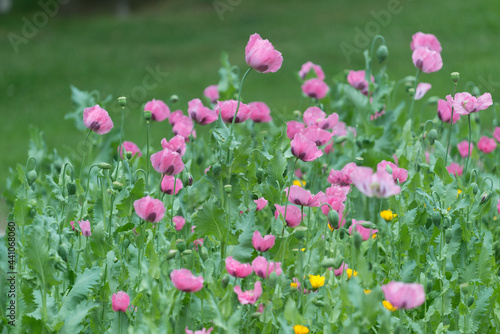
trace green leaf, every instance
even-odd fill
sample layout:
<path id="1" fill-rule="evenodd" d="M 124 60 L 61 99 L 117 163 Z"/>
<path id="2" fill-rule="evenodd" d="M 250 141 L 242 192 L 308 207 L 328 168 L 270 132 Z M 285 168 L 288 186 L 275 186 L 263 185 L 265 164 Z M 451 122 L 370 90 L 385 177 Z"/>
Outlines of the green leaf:
<path id="1" fill-rule="evenodd" d="M 48 184 L 50 187 L 55 198 L 62 202 L 66 203 L 67 201 L 68 200 L 64 197 L 62 188 L 57 184 L 55 182 L 51 176 L 50 175 L 46 175 L 46 179 Z"/>
<path id="2" fill-rule="evenodd" d="M 414 282 L 415 278 L 414 273 L 413 273 L 417 265 L 417 264 L 414 260 L 410 260 L 403 265 L 400 272 L 401 280 L 406 283 L 410 283 Z"/>
<path id="3" fill-rule="evenodd" d="M 248 166 L 250 162 L 249 159 L 252 146 L 250 145 L 240 145 L 234 152 L 234 158 L 232 164 L 232 172 L 237 174 L 238 173 L 246 173 L 248 169 Z M 248 137 L 243 140 L 243 142 L 250 143 L 252 138 Z"/>
<path id="4" fill-rule="evenodd" d="M 81 302 L 73 308 L 72 308 L 70 313 L 64 318 L 64 324 L 61 329 L 60 333 L 64 334 L 65 333 L 71 334 L 78 333 L 82 332 L 84 329 L 85 321 L 82 325 L 82 322 L 91 310 L 99 306 L 99 304 L 89 300 L 85 300 Z"/>
<path id="5" fill-rule="evenodd" d="M 143 178 L 139 178 L 135 183 L 128 196 L 124 198 L 121 202 L 116 205 L 116 209 L 118 210 L 118 217 L 131 217 L 133 210 L 133 205 L 134 201 L 144 197 L 145 187 L 145 182 Z"/>
<path id="6" fill-rule="evenodd" d="M 252 238 L 253 234 L 257 229 L 255 222 L 255 212 L 246 212 L 248 213 L 242 214 L 236 225 L 237 229 L 242 231 L 238 237 L 238 245 L 234 247 L 230 254 L 233 258 L 240 262 L 246 262 L 250 260 L 252 256 L 254 249 L 252 243 Z"/>
<path id="7" fill-rule="evenodd" d="M 216 202 L 216 197 L 211 197 L 200 210 L 196 212 L 193 220 L 196 227 L 195 232 L 197 236 L 206 236 L 211 235 L 216 237 L 220 241 L 225 240 L 227 235 L 226 216 L 224 212 Z M 229 233 L 229 240 L 226 241 L 230 244 L 236 244 L 237 242 L 236 237 Z"/>
<path id="8" fill-rule="evenodd" d="M 133 229 L 136 226 L 132 223 L 128 223 L 121 226 L 115 230 L 115 233 L 125 232 Z"/>
<path id="9" fill-rule="evenodd" d="M 25 195 L 21 195 L 21 197 L 18 196 L 15 202 L 13 210 L 15 224 L 21 227 L 29 225 L 32 223 L 33 219 L 29 216 L 29 212 L 28 201 L 24 196 Z"/>
<path id="10" fill-rule="evenodd" d="M 100 275 L 101 267 L 94 267 L 90 269 L 86 268 L 84 272 L 78 275 L 74 284 L 71 290 L 67 295 L 62 298 L 62 304 L 59 314 L 64 318 L 71 315 L 73 311 L 83 300 L 87 299 L 90 294 L 91 288 L 95 286 L 100 280 Z"/>
<path id="11" fill-rule="evenodd" d="M 106 234 L 103 222 L 101 220 L 96 226 L 92 228 L 92 234 L 90 238 L 89 239 L 91 247 L 94 253 L 100 258 L 104 257 L 106 255 L 108 247 L 109 247 L 106 241 Z"/>
<path id="12" fill-rule="evenodd" d="M 46 289 L 52 285 L 56 285 L 58 281 L 54 276 L 54 259 L 49 256 L 49 246 L 46 241 L 45 237 L 46 235 L 42 228 L 35 225 L 29 232 L 25 242 L 26 247 L 25 254 L 27 257 L 27 264 L 41 280 L 42 286 Z"/>
<path id="13" fill-rule="evenodd" d="M 269 162 L 266 169 L 266 174 L 268 174 L 268 184 L 274 187 L 279 184 L 279 188 L 283 186 L 285 182 L 283 175 L 285 171 L 287 162 L 282 151 L 276 151 L 273 157 Z"/>
<path id="14" fill-rule="evenodd" d="M 475 306 L 471 314 L 471 318 L 473 321 L 473 331 L 476 332 L 479 328 L 480 323 L 488 323 L 488 317 L 486 316 L 486 312 L 489 308 L 490 302 L 489 300 L 493 293 L 493 289 L 491 287 L 487 287 L 479 292 L 475 301 L 473 305 Z"/>

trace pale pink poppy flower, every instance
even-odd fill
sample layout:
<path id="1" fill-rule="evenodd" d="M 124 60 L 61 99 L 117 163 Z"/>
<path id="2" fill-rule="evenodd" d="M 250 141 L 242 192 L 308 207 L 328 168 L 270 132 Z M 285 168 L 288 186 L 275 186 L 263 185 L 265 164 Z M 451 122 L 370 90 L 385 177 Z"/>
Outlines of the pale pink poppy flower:
<path id="1" fill-rule="evenodd" d="M 477 144 L 477 148 L 484 153 L 488 154 L 489 153 L 496 149 L 497 145 L 495 140 L 493 138 L 489 138 L 485 136 L 482 136 L 478 142 Z"/>
<path id="2" fill-rule="evenodd" d="M 118 312 L 118 311 L 125 312 L 129 306 L 130 302 L 130 298 L 128 294 L 127 293 L 123 291 L 116 292 L 118 293 L 112 295 L 112 307 L 113 311 Z"/>
<path id="3" fill-rule="evenodd" d="M 253 270 L 257 276 L 264 278 L 268 278 L 271 273 L 275 271 L 278 276 L 282 273 L 281 264 L 280 262 L 269 262 L 262 256 L 257 256 L 252 262 L 252 266 Z"/>
<path id="4" fill-rule="evenodd" d="M 185 138 L 180 135 L 176 135 L 169 141 L 167 141 L 165 137 L 161 140 L 161 144 L 164 150 L 165 149 L 169 149 L 170 151 L 177 152 L 182 157 L 185 153 L 186 149 L 186 145 Z"/>
<path id="5" fill-rule="evenodd" d="M 351 174 L 351 178 L 352 182 L 360 192 L 369 197 L 386 198 L 400 193 L 401 189 L 400 186 L 396 185 L 391 174 L 384 170 L 378 170 L 374 174 L 372 169 L 368 167 L 357 167 Z"/>
<path id="6" fill-rule="evenodd" d="M 365 95 L 367 95 L 368 91 L 368 82 L 366 79 L 366 72 L 363 70 L 355 71 L 351 70 L 348 74 L 347 79 L 348 82 L 351 86 L 360 91 Z M 375 77 L 371 76 L 371 81 L 374 82 L 374 78 Z"/>
<path id="7" fill-rule="evenodd" d="M 185 334 L 210 334 L 212 332 L 214 328 L 212 327 L 208 329 L 203 328 L 202 330 L 198 330 L 193 332 L 194 331 L 189 330 L 187 326 L 185 329 Z"/>
<path id="8" fill-rule="evenodd" d="M 420 47 L 424 47 L 436 52 L 441 53 L 442 49 L 442 48 L 439 41 L 438 40 L 435 35 L 431 34 L 427 34 L 420 32 L 416 32 L 412 37 L 412 41 L 410 45 L 412 51 Z"/>
<path id="9" fill-rule="evenodd" d="M 429 164 L 430 162 L 430 152 L 426 151 L 425 154 L 425 158 L 427 163 Z"/>
<path id="10" fill-rule="evenodd" d="M 258 230 L 254 232 L 252 239 L 252 243 L 255 249 L 260 252 L 265 252 L 272 248 L 274 246 L 275 242 L 275 236 L 271 235 L 265 235 L 263 238 L 261 234 Z"/>
<path id="11" fill-rule="evenodd" d="M 198 246 L 202 246 L 204 243 L 204 239 L 202 238 L 198 239 L 195 239 L 193 242 L 194 247 L 197 252 L 198 250 Z"/>
<path id="12" fill-rule="evenodd" d="M 82 233 L 85 237 L 90 237 L 91 235 L 91 231 L 90 222 L 87 220 L 83 221 L 83 220 L 78 222 L 80 229 Z"/>
<path id="13" fill-rule="evenodd" d="M 209 108 L 204 106 L 200 99 L 194 99 L 188 102 L 188 114 L 192 120 L 201 125 L 204 125 L 212 123 L 217 120 L 218 116 L 216 112 Z"/>
<path id="14" fill-rule="evenodd" d="M 424 73 L 430 73 L 438 71 L 441 69 L 443 64 L 440 52 L 433 51 L 425 47 L 418 47 L 413 51 L 412 56 L 413 64 Z"/>
<path id="15" fill-rule="evenodd" d="M 176 175 L 183 171 L 184 167 L 184 164 L 181 157 L 179 153 L 172 151 L 168 149 L 164 149 L 156 153 L 152 154 L 150 158 L 153 168 L 159 173 L 163 175 Z"/>
<path id="16" fill-rule="evenodd" d="M 353 226 L 355 227 L 357 232 L 361 235 L 362 239 L 365 241 L 371 238 L 374 233 L 375 235 L 378 231 L 378 229 L 374 229 L 366 228 L 361 225 L 364 221 L 357 221 L 353 219 L 352 224 L 349 228 L 349 234 L 352 235 L 353 233 Z"/>
<path id="17" fill-rule="evenodd" d="M 297 168 L 295 171 L 295 176 L 300 179 L 302 179 L 304 175 L 304 174 L 300 168 Z"/>
<path id="18" fill-rule="evenodd" d="M 471 113 L 486 109 L 493 104 L 492 99 L 490 93 L 486 93 L 477 98 L 466 91 L 462 93 L 456 93 L 453 99 L 450 94 L 446 96 L 447 101 L 455 108 L 455 112 L 461 115 L 467 115 Z"/>
<path id="19" fill-rule="evenodd" d="M 333 142 L 331 142 L 327 144 L 324 148 L 324 153 L 327 154 L 333 153 L 335 149 L 334 150 L 334 146 Z"/>
<path id="20" fill-rule="evenodd" d="M 240 286 L 235 286 L 233 289 L 236 294 L 237 294 L 239 302 L 243 305 L 248 304 L 255 304 L 259 297 L 261 296 L 262 292 L 261 282 L 259 281 L 258 281 L 254 283 L 254 290 L 242 291 Z"/>
<path id="21" fill-rule="evenodd" d="M 175 195 L 177 195 L 179 191 L 183 188 L 183 184 L 181 180 L 180 179 L 175 177 L 176 176 L 165 175 L 161 183 L 161 191 L 166 194 L 170 195 L 174 194 L 174 180 L 175 182 Z"/>
<path id="22" fill-rule="evenodd" d="M 268 202 L 265 198 L 261 197 L 263 198 L 259 198 L 256 200 L 254 200 L 257 206 L 256 211 L 260 211 L 261 210 L 266 206 L 267 206 Z"/>
<path id="23" fill-rule="evenodd" d="M 139 157 L 143 155 L 142 154 L 140 150 L 136 144 L 130 141 L 124 141 L 123 144 L 118 147 L 118 151 L 121 158 L 123 159 L 124 157 L 124 153 L 123 151 L 127 152 L 131 152 L 131 153 L 133 157 L 136 153 Z"/>
<path id="24" fill-rule="evenodd" d="M 450 123 L 451 115 L 452 111 L 452 107 L 450 103 L 447 100 L 439 99 L 437 105 L 437 109 L 438 117 L 444 122 Z M 460 118 L 460 114 L 459 114 L 455 111 L 453 111 L 453 124 L 455 124 Z"/>
<path id="25" fill-rule="evenodd" d="M 113 127 L 113 123 L 107 111 L 102 108 L 98 105 L 84 109 L 83 116 L 83 121 L 85 126 L 89 129 L 97 133 L 102 135 L 108 133 Z"/>
<path id="26" fill-rule="evenodd" d="M 332 129 L 333 132 L 335 136 L 346 136 L 347 134 L 347 128 L 345 123 L 340 121 L 336 123 Z"/>
<path id="27" fill-rule="evenodd" d="M 324 130 L 317 126 L 309 126 L 301 131 L 300 133 L 308 139 L 316 144 L 316 146 L 320 146 L 324 145 L 330 141 L 332 139 L 333 135 L 331 132 Z"/>
<path id="28" fill-rule="evenodd" d="M 355 163 L 353 162 L 347 164 L 339 171 L 332 169 L 327 179 L 328 183 L 335 184 L 341 186 L 347 186 L 351 184 L 352 182 L 350 177 L 352 173 L 357 167 Z"/>
<path id="29" fill-rule="evenodd" d="M 168 118 L 170 114 L 170 110 L 168 106 L 161 100 L 157 100 L 153 99 L 152 101 L 148 101 L 144 107 L 144 111 L 150 111 L 151 113 L 151 120 L 156 121 L 160 122 Z"/>
<path id="30" fill-rule="evenodd" d="M 194 129 L 194 125 L 192 120 L 187 116 L 182 115 L 177 118 L 175 123 L 173 126 L 172 131 L 175 135 L 179 135 L 183 137 L 184 137 L 185 141 L 189 143 L 189 136 L 192 135 L 195 139 L 196 137 L 196 132 Z"/>
<path id="31" fill-rule="evenodd" d="M 181 216 L 174 216 L 173 218 L 173 222 L 175 226 L 175 230 L 178 231 L 182 230 L 182 229 L 185 224 L 185 219 Z"/>
<path id="32" fill-rule="evenodd" d="M 303 216 L 300 209 L 300 208 L 297 207 L 292 205 L 288 205 L 286 209 L 286 217 L 285 221 L 288 227 L 294 228 L 298 226 L 301 222 L 303 217 L 305 217 L 305 213 Z M 275 213 L 275 219 L 278 219 L 279 215 L 284 216 L 285 212 L 285 206 L 281 206 L 277 204 L 275 204 L 276 209 L 274 215 Z"/>
<path id="33" fill-rule="evenodd" d="M 300 72 L 299 70 L 299 75 L 302 80 L 304 80 L 309 72 L 313 69 L 315 73 L 318 78 L 318 79 L 323 80 L 325 79 L 325 75 L 320 65 L 315 64 L 310 61 L 309 61 L 302 65 Z"/>
<path id="34" fill-rule="evenodd" d="M 140 218 L 144 220 L 152 223 L 156 223 L 160 221 L 164 217 L 165 211 L 164 203 L 160 200 L 152 198 L 149 195 L 138 200 L 134 201 L 134 207 L 137 214 Z"/>
<path id="35" fill-rule="evenodd" d="M 400 168 L 395 164 L 384 160 L 377 164 L 377 170 L 385 170 L 387 171 L 386 167 L 388 164 L 392 170 L 392 176 L 394 180 L 395 181 L 399 180 L 400 183 L 405 182 L 408 178 L 408 172 L 406 169 Z"/>
<path id="36" fill-rule="evenodd" d="M 462 157 L 463 158 L 467 157 L 469 153 L 469 148 L 468 141 L 466 140 L 464 140 L 458 144 L 457 145 L 457 146 L 459 153 Z M 472 144 L 474 143 L 470 143 L 470 152 L 472 153 L 474 145 Z"/>
<path id="37" fill-rule="evenodd" d="M 253 270 L 250 264 L 246 263 L 241 263 L 235 260 L 230 256 L 225 259 L 226 269 L 229 274 L 234 277 L 243 278 L 244 278 L 250 275 L 253 271 Z"/>
<path id="38" fill-rule="evenodd" d="M 303 119 L 304 123 L 308 126 L 317 126 L 322 129 L 325 130 L 331 129 L 337 124 L 339 117 L 337 113 L 332 114 L 327 117 L 325 112 L 323 112 L 320 108 L 316 107 L 310 107 L 306 109 L 303 115 Z"/>
<path id="39" fill-rule="evenodd" d="M 193 275 L 191 271 L 187 269 L 180 269 L 176 270 L 173 270 L 170 276 L 172 282 L 175 288 L 181 291 L 186 292 L 196 292 L 202 289 L 203 287 L 204 280 L 202 276 L 197 277 Z"/>
<path id="40" fill-rule="evenodd" d="M 169 123 L 173 126 L 180 120 L 184 117 L 182 110 L 176 110 L 170 114 L 168 118 L 169 118 Z"/>
<path id="41" fill-rule="evenodd" d="M 301 87 L 304 94 L 312 98 L 314 98 L 320 100 L 327 96 L 328 91 L 329 93 L 329 88 L 327 84 L 322 80 L 320 79 L 315 78 L 305 81 L 304 83 Z"/>
<path id="42" fill-rule="evenodd" d="M 294 139 L 295 135 L 305 128 L 305 124 L 301 123 L 297 121 L 291 121 L 287 122 L 287 136 L 290 140 Z"/>
<path id="43" fill-rule="evenodd" d="M 496 127 L 493 133 L 493 136 L 497 141 L 498 142 L 500 143 L 500 127 Z"/>
<path id="44" fill-rule="evenodd" d="M 332 184 L 330 187 L 326 188 L 325 193 L 326 196 L 333 196 L 345 201 L 350 190 L 350 186 L 346 185 L 347 186 L 336 185 L 338 184 Z"/>
<path id="45" fill-rule="evenodd" d="M 218 89 L 218 85 L 210 85 L 204 89 L 204 96 L 208 98 L 211 102 L 213 105 L 220 97 L 220 95 Z"/>
<path id="46" fill-rule="evenodd" d="M 416 283 L 409 283 L 397 282 L 393 281 L 388 284 L 384 285 L 381 287 L 384 294 L 386 300 L 390 302 L 393 306 L 399 309 L 412 309 L 418 307 L 424 303 L 426 298 L 424 289 L 423 285 Z"/>
<path id="47" fill-rule="evenodd" d="M 337 269 L 334 269 L 334 275 L 337 276 L 337 277 L 342 275 L 344 270 L 345 270 L 349 269 L 348 265 L 343 262 L 342 262 L 341 266 Z"/>
<path id="48" fill-rule="evenodd" d="M 302 206 L 314 207 L 318 207 L 321 199 L 324 195 L 324 193 L 320 191 L 315 195 L 313 196 L 310 191 L 306 190 L 301 187 L 294 185 L 292 185 L 289 190 L 288 186 L 284 191 L 288 194 L 288 199 L 291 203 Z"/>
<path id="49" fill-rule="evenodd" d="M 267 39 L 263 40 L 259 34 L 251 35 L 248 43 L 245 48 L 245 59 L 247 64 L 258 72 L 263 73 L 275 72 L 279 70 L 283 62 L 283 58 L 280 52 L 276 50 L 273 46 Z"/>
<path id="50" fill-rule="evenodd" d="M 370 116 L 370 120 L 373 121 L 385 114 L 385 110 L 380 110 L 382 111 L 375 111 L 375 113 L 371 115 Z"/>
<path id="51" fill-rule="evenodd" d="M 312 161 L 322 156 L 323 152 L 316 146 L 316 143 L 310 140 L 306 137 L 300 133 L 297 133 L 291 142 L 291 153 L 296 157 L 303 161 Z"/>
<path id="52" fill-rule="evenodd" d="M 221 115 L 222 119 L 226 123 L 232 123 L 238 105 L 238 101 L 234 100 L 229 100 L 225 101 L 218 101 L 216 108 Z M 252 111 L 255 107 L 251 107 L 247 105 L 240 102 L 238 112 L 234 121 L 236 123 L 241 123 L 249 119 Z"/>
<path id="53" fill-rule="evenodd" d="M 263 102 L 255 101 L 257 102 L 251 102 L 247 105 L 253 110 L 251 110 L 250 119 L 255 122 L 258 123 L 265 123 L 270 122 L 272 121 L 272 117 L 270 115 L 271 111 L 267 104 Z"/>
<path id="54" fill-rule="evenodd" d="M 431 89 L 432 85 L 429 83 L 424 83 L 422 82 L 417 85 L 416 91 L 414 97 L 415 100 L 419 100 L 424 97 L 425 94 Z"/>
<path id="55" fill-rule="evenodd" d="M 463 166 L 462 166 L 457 163 L 453 162 L 450 164 L 451 165 L 446 167 L 447 171 L 451 174 L 455 174 L 455 176 L 462 176 L 463 170 Z"/>

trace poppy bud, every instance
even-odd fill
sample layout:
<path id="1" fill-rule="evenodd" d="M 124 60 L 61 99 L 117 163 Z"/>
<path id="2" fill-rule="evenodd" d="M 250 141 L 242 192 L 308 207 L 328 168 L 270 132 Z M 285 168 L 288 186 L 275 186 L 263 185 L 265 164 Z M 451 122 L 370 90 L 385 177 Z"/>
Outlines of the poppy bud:
<path id="1" fill-rule="evenodd" d="M 297 239 L 302 240 L 306 236 L 307 228 L 303 226 L 298 226 L 300 227 L 295 228 L 294 234 Z"/>
<path id="2" fill-rule="evenodd" d="M 327 217 L 328 219 L 328 221 L 331 227 L 338 227 L 339 223 L 339 215 L 337 211 L 335 210 L 330 210 Z"/>
<path id="3" fill-rule="evenodd" d="M 125 249 L 127 249 L 130 244 L 130 240 L 129 239 L 125 239 L 123 243 Z"/>
<path id="4" fill-rule="evenodd" d="M 476 86 L 474 86 L 471 91 L 471 94 L 476 97 L 481 95 L 479 88 Z"/>
<path id="5" fill-rule="evenodd" d="M 428 294 L 429 293 L 432 291 L 433 286 L 433 282 L 430 280 L 428 280 L 426 284 L 426 288 Z"/>
<path id="6" fill-rule="evenodd" d="M 353 232 L 353 242 L 356 249 L 359 250 L 363 239 L 360 233 L 357 232 L 357 230 Z"/>
<path id="7" fill-rule="evenodd" d="M 469 296 L 467 299 L 467 302 L 466 303 L 468 307 L 471 307 L 474 302 L 474 298 L 473 296 Z"/>
<path id="8" fill-rule="evenodd" d="M 202 246 L 200 253 L 200 256 L 204 262 L 205 261 L 208 259 L 208 251 L 206 247 Z"/>
<path id="9" fill-rule="evenodd" d="M 177 239 L 176 242 L 176 248 L 181 252 L 183 252 L 186 248 L 186 243 L 184 239 Z"/>
<path id="10" fill-rule="evenodd" d="M 451 74 L 451 78 L 454 83 L 455 81 L 455 83 L 459 81 L 460 75 L 460 73 L 458 72 L 452 72 Z"/>
<path id="11" fill-rule="evenodd" d="M 67 186 L 68 195 L 74 195 L 76 193 L 77 189 L 76 183 L 74 181 L 70 181 L 67 185 Z"/>
<path id="12" fill-rule="evenodd" d="M 324 267 L 334 267 L 335 265 L 335 259 L 331 258 L 324 258 L 320 263 L 321 266 Z"/>
<path id="13" fill-rule="evenodd" d="M 102 163 L 98 163 L 97 165 L 100 169 L 104 170 L 109 169 L 111 169 L 111 165 L 109 163 L 101 162 Z"/>
<path id="14" fill-rule="evenodd" d="M 452 238 L 452 231 L 449 229 L 448 228 L 445 232 L 445 239 L 447 244 L 449 244 Z"/>
<path id="15" fill-rule="evenodd" d="M 30 186 L 36 181 L 37 177 L 37 172 L 34 170 L 32 170 L 27 173 L 27 177 L 28 185 L 30 185 Z"/>
<path id="16" fill-rule="evenodd" d="M 227 286 L 229 282 L 229 275 L 225 274 L 222 280 L 221 284 L 223 289 L 225 289 Z"/>
<path id="17" fill-rule="evenodd" d="M 178 96 L 174 94 L 174 96 L 173 94 L 170 98 L 170 102 L 173 103 L 177 103 L 179 99 L 179 98 Z"/>
<path id="18" fill-rule="evenodd" d="M 123 184 L 117 181 L 114 181 L 113 184 L 113 189 L 116 190 L 121 191 L 123 188 Z"/>
<path id="19" fill-rule="evenodd" d="M 185 249 L 182 253 L 183 256 L 187 256 L 192 254 L 192 250 L 188 249 L 186 251 Z"/>
<path id="20" fill-rule="evenodd" d="M 117 100 L 120 106 L 124 107 L 125 105 L 126 107 L 127 101 L 126 97 L 122 97 L 124 96 L 120 97 Z"/>
<path id="21" fill-rule="evenodd" d="M 433 145 L 438 136 L 436 129 L 431 129 L 428 134 L 428 139 L 430 144 Z"/>
<path id="22" fill-rule="evenodd" d="M 269 284 L 271 288 L 273 288 L 275 287 L 278 280 L 278 276 L 276 272 L 274 270 L 269 276 Z"/>
<path id="23" fill-rule="evenodd" d="M 432 221 L 436 227 L 439 227 L 441 222 L 441 213 L 438 211 L 434 211 L 432 215 Z"/>
<path id="24" fill-rule="evenodd" d="M 259 318 L 260 317 L 262 313 L 258 312 L 254 312 L 251 316 L 253 318 Z"/>
<path id="25" fill-rule="evenodd" d="M 347 136 L 340 136 L 338 137 L 334 140 L 335 144 L 340 144 L 346 141 L 347 140 Z"/>
<path id="26" fill-rule="evenodd" d="M 264 174 L 264 170 L 262 168 L 258 168 L 256 172 L 256 174 L 257 180 L 259 184 L 263 182 L 262 181 Z"/>
<path id="27" fill-rule="evenodd" d="M 491 192 L 487 191 L 485 192 L 481 195 L 480 205 L 481 204 L 483 204 L 488 201 L 491 197 Z"/>
<path id="28" fill-rule="evenodd" d="M 411 88 L 407 88 L 409 89 L 407 90 L 409 95 L 412 97 L 415 95 L 415 90 L 412 86 Z"/>
<path id="29" fill-rule="evenodd" d="M 224 191 L 228 194 L 230 194 L 232 191 L 232 185 L 225 185 L 224 187 Z"/>
<path id="30" fill-rule="evenodd" d="M 151 111 L 144 111 L 144 119 L 147 121 L 151 120 L 152 116 L 152 115 Z"/>
<path id="31" fill-rule="evenodd" d="M 174 250 L 170 250 L 167 254 L 166 258 L 168 259 L 166 260 L 169 260 L 175 257 L 175 256 L 178 252 L 177 250 L 173 249 Z"/>
<path id="32" fill-rule="evenodd" d="M 469 286 L 466 282 L 465 284 L 461 284 L 460 287 L 461 290 L 464 295 L 467 295 L 468 294 L 470 289 L 469 290 Z"/>
<path id="33" fill-rule="evenodd" d="M 478 190 L 478 186 L 477 183 L 474 182 L 470 185 L 472 186 L 473 194 L 476 195 L 479 189 Z"/>
<path id="34" fill-rule="evenodd" d="M 383 44 L 379 46 L 376 52 L 376 55 L 378 59 L 379 63 L 381 63 L 385 60 L 388 55 L 388 49 L 386 45 L 384 44 Z"/>
<path id="35" fill-rule="evenodd" d="M 127 151 L 125 154 L 126 159 L 129 160 L 131 159 L 133 155 L 132 152 Z"/>

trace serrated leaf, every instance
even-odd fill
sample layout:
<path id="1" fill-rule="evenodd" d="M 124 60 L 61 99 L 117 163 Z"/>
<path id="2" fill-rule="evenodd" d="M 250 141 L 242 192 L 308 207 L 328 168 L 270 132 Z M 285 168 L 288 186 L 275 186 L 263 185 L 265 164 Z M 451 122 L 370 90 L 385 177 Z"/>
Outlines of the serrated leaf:
<path id="1" fill-rule="evenodd" d="M 66 203 L 67 199 L 64 197 L 62 189 L 58 184 L 56 184 L 52 177 L 50 175 L 46 175 L 46 179 L 48 184 L 50 187 L 55 198 L 62 202 Z"/>
<path id="2" fill-rule="evenodd" d="M 144 179 L 139 178 L 135 183 L 128 196 L 124 198 L 121 202 L 116 205 L 117 213 L 118 217 L 131 217 L 133 210 L 133 205 L 134 201 L 144 197 L 145 183 Z"/>
<path id="3" fill-rule="evenodd" d="M 41 280 L 41 284 L 45 286 L 44 288 L 46 289 L 53 285 L 57 284 L 58 280 L 54 276 L 54 260 L 49 255 L 49 248 L 45 238 L 45 233 L 40 227 L 36 226 L 30 230 L 26 240 L 25 246 L 26 248 L 25 253 L 27 257 L 27 261 L 28 265 Z"/>
<path id="4" fill-rule="evenodd" d="M 473 312 L 472 310 L 471 314 L 471 318 L 473 321 L 473 330 L 475 333 L 478 329 L 480 324 L 487 320 L 486 314 L 486 310 L 489 308 L 490 302 L 489 300 L 493 293 L 493 289 L 491 287 L 487 287 L 479 292 L 476 299 L 475 299 Z"/>
<path id="5" fill-rule="evenodd" d="M 16 201 L 15 202 L 13 210 L 14 218 L 16 225 L 21 226 L 26 226 L 31 224 L 33 220 L 29 215 L 29 211 L 28 202 L 24 195 L 21 197 L 17 197 Z"/>
<path id="6" fill-rule="evenodd" d="M 417 265 L 417 264 L 414 260 L 410 260 L 403 265 L 400 272 L 401 280 L 406 283 L 411 283 L 413 282 L 415 278 L 414 273 L 413 273 Z"/>
<path id="7" fill-rule="evenodd" d="M 89 300 L 84 300 L 75 306 L 77 307 L 72 308 L 71 312 L 64 319 L 64 324 L 61 329 L 60 333 L 64 334 L 65 333 L 71 334 L 78 333 L 82 332 L 84 328 L 82 322 L 91 310 L 99 306 L 100 305 Z"/>
<path id="8" fill-rule="evenodd" d="M 100 258 L 104 257 L 106 254 L 109 246 L 108 245 L 106 241 L 106 234 L 103 222 L 101 221 L 98 223 L 92 229 L 92 234 L 90 239 L 89 237 L 90 245 L 94 253 Z"/>
<path id="9" fill-rule="evenodd" d="M 87 299 L 90 293 L 90 289 L 98 283 L 100 279 L 100 272 L 101 268 L 97 267 L 90 268 L 86 268 L 83 273 L 79 274 L 76 279 L 75 283 L 72 288 L 68 295 L 64 296 L 62 300 L 62 304 L 59 313 L 61 317 L 65 318 L 71 315 L 73 311 L 83 300 Z"/>
<path id="10" fill-rule="evenodd" d="M 255 212 L 246 212 L 248 213 L 242 214 L 236 225 L 236 229 L 243 231 L 238 235 L 238 243 L 233 249 L 230 254 L 233 258 L 240 262 L 247 262 L 252 258 L 252 254 L 254 250 L 252 243 L 252 238 L 253 234 L 257 229 L 255 223 Z"/>
<path id="11" fill-rule="evenodd" d="M 227 236 L 228 235 L 227 230 L 226 215 L 216 202 L 216 197 L 211 197 L 197 213 L 194 218 L 194 224 L 196 228 L 195 232 L 197 236 L 202 237 L 210 235 L 215 236 L 220 241 L 225 240 Z M 229 240 L 225 241 L 229 244 L 236 244 L 237 242 L 236 237 L 229 233 Z"/>
<path id="12" fill-rule="evenodd" d="M 266 174 L 270 175 L 268 178 L 268 182 L 272 187 L 279 185 L 280 188 L 285 183 L 283 175 L 285 171 L 287 162 L 282 152 L 280 151 L 275 151 L 273 158 L 269 162 L 266 169 Z"/>

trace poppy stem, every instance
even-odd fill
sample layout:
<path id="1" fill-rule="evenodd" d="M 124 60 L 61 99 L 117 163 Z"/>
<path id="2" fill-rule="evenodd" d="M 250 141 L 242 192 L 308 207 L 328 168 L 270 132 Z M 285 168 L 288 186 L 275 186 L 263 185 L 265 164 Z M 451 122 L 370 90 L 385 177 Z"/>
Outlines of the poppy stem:
<path id="1" fill-rule="evenodd" d="M 232 121 L 230 128 L 230 137 L 233 133 L 233 126 L 235 122 L 240 105 L 241 98 L 241 94 L 243 83 L 247 75 L 252 69 L 252 67 L 249 67 L 243 76 L 241 81 L 240 84 L 238 92 L 237 107 L 234 115 Z"/>
<path id="2" fill-rule="evenodd" d="M 286 226 L 286 219 L 287 209 L 289 201 L 289 197 L 291 185 L 292 184 L 293 174 L 297 160 L 299 159 L 297 158 L 296 158 L 291 169 L 288 174 L 289 179 L 288 182 L 288 190 L 286 195 L 286 199 L 284 215 L 285 226 Z M 282 236 L 283 238 L 284 234 L 285 228 L 283 228 Z M 300 218 L 302 223 L 303 215 Z"/>
<path id="3" fill-rule="evenodd" d="M 470 158 L 471 150 L 471 146 L 470 148 L 471 142 L 471 117 L 469 113 L 468 115 L 468 128 L 469 132 L 468 141 L 468 154 L 467 159 L 465 165 L 464 172 L 463 174 L 465 179 L 466 176 L 468 164 Z"/>
<path id="4" fill-rule="evenodd" d="M 450 143 L 451 136 L 453 123 L 454 123 L 453 120 L 454 108 L 452 105 L 450 120 L 450 130 L 449 130 L 447 146 L 445 157 L 445 162 L 444 166 L 446 169 L 447 165 L 447 161 Z M 457 82 L 454 83 L 453 96 L 454 96 L 456 91 L 457 83 Z"/>
<path id="5" fill-rule="evenodd" d="M 418 78 L 421 71 L 421 70 L 417 68 L 417 71 L 415 77 L 415 81 L 413 89 L 413 96 L 411 93 L 410 96 L 411 100 L 409 112 L 409 119 L 413 121 L 413 113 L 415 97 L 414 96 L 416 92 L 416 88 L 418 83 Z M 413 124 L 412 126 L 412 132 L 413 130 Z"/>
<path id="6" fill-rule="evenodd" d="M 146 180 L 146 190 L 148 190 L 149 172 L 150 166 L 150 154 L 149 150 L 150 134 L 150 120 L 146 120 L 147 126 L 147 148 L 146 146 L 147 153 L 147 158 L 146 163 L 147 167 Z M 160 181 L 161 183 L 161 180 Z"/>
<path id="7" fill-rule="evenodd" d="M 80 181 L 80 185 L 82 182 L 81 183 L 82 178 L 82 174 L 86 155 L 87 148 L 86 150 L 87 141 L 89 137 L 90 133 L 91 135 L 92 129 L 91 131 L 90 129 L 85 138 L 84 145 L 84 150 L 83 155 L 82 162 L 80 170 L 80 175 L 79 177 Z"/>

